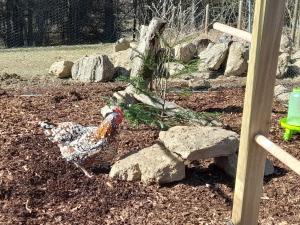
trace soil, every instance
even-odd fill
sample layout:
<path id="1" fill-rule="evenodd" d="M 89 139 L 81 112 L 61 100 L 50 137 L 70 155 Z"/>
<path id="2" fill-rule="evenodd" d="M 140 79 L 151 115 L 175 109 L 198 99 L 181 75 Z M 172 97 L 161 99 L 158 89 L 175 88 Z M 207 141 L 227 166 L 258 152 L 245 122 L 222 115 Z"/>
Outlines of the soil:
<path id="1" fill-rule="evenodd" d="M 70 83 L 66 82 L 44 85 L 34 82 L 20 81 L 15 77 L 1 81 L 0 98 L 1 121 L 0 128 L 0 224 L 128 224 L 211 224 L 216 225 L 225 224 L 230 218 L 234 184 L 234 180 L 215 167 L 212 160 L 206 160 L 186 166 L 187 177 L 182 181 L 163 186 L 145 186 L 138 182 L 124 182 L 109 179 L 108 174 L 111 166 L 116 160 L 153 144 L 158 137 L 159 129 L 148 126 L 133 127 L 125 121 L 122 125 L 115 139 L 99 156 L 100 163 L 91 168 L 95 175 L 92 179 L 85 177 L 83 173 L 74 166 L 61 158 L 58 147 L 45 138 L 37 122 L 47 119 L 54 122 L 72 121 L 87 125 L 97 125 L 102 119 L 99 109 L 104 106 L 108 97 L 112 96 L 113 92 L 125 88 L 125 83 L 86 84 Z M 276 173 L 265 178 L 259 218 L 260 224 L 300 224 L 300 190 L 299 177 L 274 158 L 270 157 L 274 164 Z M 225 128 L 240 132 L 244 88 L 231 88 L 184 95 L 170 93 L 167 98 L 182 106 L 201 112 L 215 112 Z M 291 142 L 286 143 L 282 142 L 282 131 L 278 125 L 278 119 L 286 115 L 286 108 L 275 102 L 272 117 L 271 139 L 300 160 L 300 137 L 296 135 Z M 17 79 L 17 86 L 4 83 L 10 79 Z"/>

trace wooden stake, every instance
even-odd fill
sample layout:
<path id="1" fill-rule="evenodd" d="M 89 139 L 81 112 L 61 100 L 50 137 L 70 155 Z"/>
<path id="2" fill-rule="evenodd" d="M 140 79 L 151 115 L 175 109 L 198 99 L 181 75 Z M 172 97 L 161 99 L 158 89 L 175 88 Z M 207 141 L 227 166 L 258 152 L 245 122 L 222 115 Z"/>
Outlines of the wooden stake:
<path id="1" fill-rule="evenodd" d="M 242 18 L 242 14 L 243 0 L 240 0 L 239 3 L 238 17 L 237 26 L 238 29 L 241 29 Z"/>
<path id="2" fill-rule="evenodd" d="M 299 4 L 299 0 L 295 0 L 295 6 L 293 14 L 292 32 L 292 40 L 294 43 L 295 45 L 295 40 L 296 42 L 295 38 L 297 23 L 298 18 Z"/>
<path id="3" fill-rule="evenodd" d="M 255 139 L 258 144 L 262 147 L 268 152 L 274 156 L 291 169 L 299 175 L 300 175 L 300 161 L 285 151 L 277 145 L 264 136 L 262 135 L 256 135 Z"/>
<path id="4" fill-rule="evenodd" d="M 262 189 L 264 168 L 266 157 L 266 152 L 256 143 L 254 138 L 257 133 L 265 135 L 268 133 L 272 106 L 273 95 L 279 48 L 283 22 L 284 0 L 256 0 L 254 22 L 252 37 L 250 59 L 248 70 L 247 82 L 241 133 L 235 188 L 232 218 L 233 225 L 257 225 L 260 198 Z"/>
<path id="5" fill-rule="evenodd" d="M 205 24 L 205 34 L 207 35 L 208 34 L 208 30 L 209 18 L 209 4 L 207 4 L 206 7 Z"/>

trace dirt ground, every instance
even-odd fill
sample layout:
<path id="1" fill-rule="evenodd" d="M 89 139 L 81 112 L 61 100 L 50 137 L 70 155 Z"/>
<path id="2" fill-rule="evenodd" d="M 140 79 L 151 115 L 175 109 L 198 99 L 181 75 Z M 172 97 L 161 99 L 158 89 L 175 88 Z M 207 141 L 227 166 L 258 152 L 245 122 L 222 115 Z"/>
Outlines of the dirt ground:
<path id="1" fill-rule="evenodd" d="M 0 135 L 0 224 L 6 225 L 13 224 L 109 224 L 196 224 L 217 225 L 226 224 L 230 217 L 234 184 L 234 180 L 215 167 L 212 160 L 206 160 L 186 167 L 187 177 L 183 181 L 163 186 L 144 186 L 138 182 L 122 182 L 109 179 L 108 174 L 112 163 L 128 154 L 153 144 L 158 136 L 158 128 L 146 126 L 133 127 L 125 121 L 121 127 L 115 140 L 99 156 L 99 163 L 91 170 L 97 175 L 90 179 L 84 176 L 82 172 L 61 158 L 58 147 L 45 138 L 37 122 L 47 119 L 55 122 L 72 121 L 84 124 L 96 125 L 101 121 L 100 108 L 104 106 L 106 97 L 110 97 L 114 91 L 124 89 L 124 83 L 87 84 L 70 83 L 66 81 L 58 82 L 51 78 L 47 80 L 23 80 L 19 77 L 12 77 L 2 78 L 0 92 Z M 276 174 L 265 178 L 262 200 L 260 208 L 260 224 L 269 225 L 300 224 L 300 190 L 299 177 L 275 159 L 270 157 L 275 164 Z M 218 112 L 225 128 L 239 132 L 240 128 L 244 88 L 231 88 L 218 91 L 210 91 L 185 95 L 170 93 L 168 99 L 173 100 L 180 105 L 197 111 Z M 282 132 L 278 125 L 278 119 L 286 115 L 286 109 L 275 102 L 272 117 L 271 138 L 300 160 L 300 137 L 296 136 L 291 142 L 285 143 L 281 140 Z"/>

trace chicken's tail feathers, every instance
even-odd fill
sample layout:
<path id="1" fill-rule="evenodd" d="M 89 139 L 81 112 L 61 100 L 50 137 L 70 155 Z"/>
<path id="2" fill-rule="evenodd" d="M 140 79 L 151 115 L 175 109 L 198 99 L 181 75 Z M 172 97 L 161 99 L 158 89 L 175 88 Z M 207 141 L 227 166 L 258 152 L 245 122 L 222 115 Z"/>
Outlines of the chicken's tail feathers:
<path id="1" fill-rule="evenodd" d="M 57 125 L 53 123 L 45 121 L 41 122 L 40 121 L 40 126 L 44 129 L 52 129 L 56 127 L 57 127 Z"/>

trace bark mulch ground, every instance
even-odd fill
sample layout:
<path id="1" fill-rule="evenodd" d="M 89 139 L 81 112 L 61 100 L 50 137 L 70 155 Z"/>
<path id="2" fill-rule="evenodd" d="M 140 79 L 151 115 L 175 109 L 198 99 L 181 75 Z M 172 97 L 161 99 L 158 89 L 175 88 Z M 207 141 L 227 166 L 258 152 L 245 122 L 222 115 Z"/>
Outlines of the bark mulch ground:
<path id="1" fill-rule="evenodd" d="M 225 224 L 230 217 L 234 184 L 234 180 L 215 167 L 211 160 L 202 161 L 198 164 L 187 166 L 187 178 L 180 182 L 162 186 L 144 186 L 140 183 L 115 181 L 108 178 L 109 168 L 112 163 L 126 155 L 153 144 L 158 136 L 159 131 L 155 128 L 144 125 L 136 128 L 125 122 L 121 127 L 119 132 L 114 141 L 99 156 L 99 163 L 92 170 L 97 175 L 90 179 L 84 176 L 82 172 L 61 158 L 58 147 L 46 140 L 37 122 L 47 119 L 54 122 L 73 121 L 83 124 L 96 125 L 102 120 L 100 110 L 106 103 L 106 98 L 111 96 L 114 91 L 123 89 L 125 84 L 115 83 L 82 85 L 78 84 L 40 88 L 36 86 L 15 90 L 10 89 L 0 90 L 0 136 L 0 224 L 128 224 Z M 300 190 L 299 177 L 275 159 L 270 157 L 276 168 L 275 175 L 265 178 L 262 202 L 260 208 L 260 224 L 300 224 Z M 168 99 L 173 100 L 180 105 L 201 112 L 217 112 L 219 118 L 224 124 L 225 128 L 239 132 L 240 128 L 244 90 L 240 88 L 217 91 L 212 91 L 182 96 L 178 94 L 169 94 Z M 272 118 L 271 138 L 300 160 L 300 140 L 299 136 L 289 143 L 282 143 L 282 131 L 278 125 L 278 119 L 286 114 L 286 109 L 275 102 Z M 21 96 L 25 94 L 34 96 Z"/>

